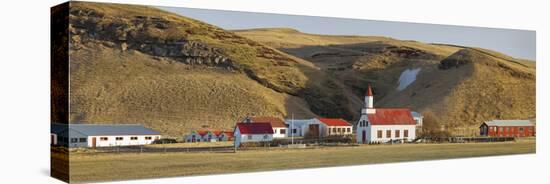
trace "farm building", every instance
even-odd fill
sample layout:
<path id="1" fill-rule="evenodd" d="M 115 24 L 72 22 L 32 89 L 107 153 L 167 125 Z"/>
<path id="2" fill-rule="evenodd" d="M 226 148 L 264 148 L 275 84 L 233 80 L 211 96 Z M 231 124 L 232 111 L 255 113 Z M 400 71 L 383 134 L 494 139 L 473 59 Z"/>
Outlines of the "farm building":
<path id="1" fill-rule="evenodd" d="M 480 129 L 480 136 L 501 137 L 528 137 L 536 135 L 536 128 L 535 124 L 529 120 L 494 120 L 490 121 L 486 121 L 481 124 Z"/>
<path id="2" fill-rule="evenodd" d="M 252 117 L 246 117 L 243 121 L 243 123 L 247 123 L 264 122 L 270 123 L 273 129 L 273 138 L 282 138 L 287 137 L 287 130 L 288 130 L 287 126 L 283 120 L 279 118 L 275 117 L 263 117 L 256 116 Z"/>
<path id="3" fill-rule="evenodd" d="M 352 128 L 353 128 L 352 124 L 351 124 L 346 121 L 342 119 L 322 118 L 314 118 L 312 119 L 300 119 L 286 120 L 286 122 L 289 127 L 290 131 L 288 135 L 298 137 L 324 137 L 334 135 L 348 135 L 353 134 Z"/>
<path id="4" fill-rule="evenodd" d="M 273 139 L 273 133 L 274 135 L 273 129 L 271 125 L 271 123 L 265 122 L 258 122 L 254 123 L 237 123 L 235 128 L 234 135 L 234 145 L 237 147 L 241 145 L 241 143 L 250 142 L 263 142 L 272 141 Z"/>
<path id="5" fill-rule="evenodd" d="M 318 124 L 322 125 L 321 136 L 326 137 L 326 136 L 341 135 L 350 135 L 353 133 L 352 130 L 352 124 L 351 124 L 346 121 L 342 119 L 326 118 L 317 118 L 316 121 L 321 122 Z"/>
<path id="6" fill-rule="evenodd" d="M 193 131 L 188 135 L 183 138 L 187 142 L 209 142 L 226 141 L 231 140 L 233 137 L 233 132 L 231 131 L 211 130 L 197 130 Z"/>
<path id="7" fill-rule="evenodd" d="M 208 132 L 207 130 L 196 130 L 194 131 L 193 131 L 188 135 L 185 137 L 185 141 L 188 142 L 203 142 L 205 141 L 204 138 L 205 135 L 209 133 Z"/>
<path id="8" fill-rule="evenodd" d="M 221 131 L 206 131 L 206 132 L 202 137 L 202 142 L 215 142 L 217 141 L 217 137 L 219 133 Z M 218 134 L 216 134 L 217 132 Z"/>
<path id="9" fill-rule="evenodd" d="M 234 132 L 232 131 L 222 131 L 218 136 L 218 141 L 232 141 L 234 137 Z"/>
<path id="10" fill-rule="evenodd" d="M 304 137 L 309 131 L 309 125 L 317 123 L 314 118 L 310 119 L 289 119 L 285 120 L 285 122 L 289 128 L 288 136 L 297 137 Z"/>
<path id="11" fill-rule="evenodd" d="M 161 137 L 160 133 L 148 128 L 141 126 L 143 125 L 130 124 L 112 125 L 90 124 L 69 124 L 68 126 L 65 124 L 52 124 L 51 132 L 57 139 L 56 144 L 71 147 L 99 147 L 120 146 L 139 145 L 150 144 L 155 140 Z"/>
<path id="12" fill-rule="evenodd" d="M 422 122 L 421 117 L 418 117 L 420 121 L 415 121 L 410 110 L 406 108 L 374 108 L 373 103 L 374 105 L 373 94 L 369 84 L 365 97 L 365 106 L 362 108 L 360 120 L 356 124 L 356 139 L 358 143 L 366 144 L 372 142 L 386 142 L 394 140 L 402 140 L 409 141 L 415 139 L 417 122 Z"/>

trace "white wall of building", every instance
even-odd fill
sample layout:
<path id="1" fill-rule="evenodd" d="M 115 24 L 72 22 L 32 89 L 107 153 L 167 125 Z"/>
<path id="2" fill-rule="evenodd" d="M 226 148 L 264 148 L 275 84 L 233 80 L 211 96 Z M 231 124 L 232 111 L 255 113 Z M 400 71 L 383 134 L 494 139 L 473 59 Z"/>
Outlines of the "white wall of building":
<path id="1" fill-rule="evenodd" d="M 417 126 L 422 127 L 423 123 L 423 118 L 421 117 L 413 117 L 414 120 Z"/>
<path id="2" fill-rule="evenodd" d="M 290 120 L 286 120 L 285 123 L 289 125 L 288 136 L 302 137 L 308 134 L 309 128 L 310 125 L 315 124 L 319 125 L 319 136 L 324 137 L 328 136 L 328 128 L 346 128 L 344 129 L 350 128 L 351 131 L 347 132 L 337 133 L 337 135 L 344 135 L 353 134 L 353 127 L 352 125 L 348 126 L 331 126 L 329 127 L 316 118 L 311 119 Z M 294 130 L 292 129 L 297 129 L 296 134 L 290 133 Z"/>
<path id="3" fill-rule="evenodd" d="M 289 126 L 287 135 L 289 136 L 300 137 L 304 136 L 307 132 L 308 128 L 307 130 L 308 125 L 314 122 L 314 119 L 298 119 L 290 120 L 292 119 L 288 119 L 284 122 Z M 295 132 L 292 130 L 296 129 L 296 131 Z"/>
<path id="4" fill-rule="evenodd" d="M 273 133 L 273 138 L 282 138 L 287 137 L 288 129 L 285 127 L 274 127 L 273 129 L 274 135 Z M 281 130 L 285 132 L 283 133 L 281 133 Z"/>
<path id="5" fill-rule="evenodd" d="M 320 122 L 318 119 L 314 118 L 310 119 L 306 119 L 292 120 L 289 119 L 284 122 L 289 125 L 289 127 L 288 132 L 289 132 L 288 136 L 302 137 L 308 134 L 309 129 L 309 125 L 314 124 L 319 124 L 320 136 L 325 136 L 323 132 L 326 132 L 326 128 L 325 124 Z M 292 134 L 293 129 L 296 129 L 296 133 Z"/>
<path id="6" fill-rule="evenodd" d="M 358 143 L 362 143 L 363 129 L 366 134 L 366 143 L 373 142 L 387 142 L 391 140 L 405 139 L 410 142 L 416 138 L 416 125 L 370 125 L 366 127 L 357 126 L 356 136 Z M 382 131 L 382 137 L 378 139 L 378 130 Z M 404 138 L 404 130 L 408 130 L 408 136 Z M 399 130 L 399 137 L 396 137 L 395 130 Z M 387 132 L 389 129 L 391 133 L 389 138 L 387 136 Z"/>
<path id="7" fill-rule="evenodd" d="M 217 142 L 218 137 L 213 133 L 211 132 L 209 132 L 203 136 L 202 142 Z"/>
<path id="8" fill-rule="evenodd" d="M 324 134 L 329 135 L 349 135 L 353 134 L 353 130 L 352 126 L 327 126 L 326 128 L 326 132 L 324 132 Z M 340 132 L 337 131 L 339 128 L 340 130 Z M 334 130 L 336 127 L 336 132 Z M 349 128 L 349 132 L 348 130 Z"/>
<path id="9" fill-rule="evenodd" d="M 70 147 L 93 147 L 93 138 L 96 138 L 96 147 L 100 147 L 121 146 L 142 145 L 151 144 L 154 140 L 162 138 L 160 135 L 134 135 L 112 136 L 89 136 L 75 135 L 74 136 L 72 132 L 70 136 L 69 143 Z M 117 137 L 122 137 L 122 140 L 117 140 L 116 141 Z M 86 139 L 86 141 L 82 143 L 81 139 Z M 136 137 L 136 140 L 132 140 L 132 137 Z M 147 140 L 146 137 L 151 137 L 151 139 Z M 78 140 L 78 142 L 74 142 L 73 139 Z M 107 140 L 102 140 L 102 138 L 107 138 Z"/>
<path id="10" fill-rule="evenodd" d="M 273 139 L 273 134 L 241 134 L 238 128 L 235 129 L 234 138 L 235 146 L 240 146 L 241 143 L 248 142 L 259 142 L 272 141 Z"/>
<path id="11" fill-rule="evenodd" d="M 77 131 L 72 131 L 71 129 L 67 129 L 71 131 L 69 131 L 68 140 L 68 144 L 70 148 L 75 147 L 87 147 L 88 140 L 87 138 L 88 136 L 81 133 Z"/>

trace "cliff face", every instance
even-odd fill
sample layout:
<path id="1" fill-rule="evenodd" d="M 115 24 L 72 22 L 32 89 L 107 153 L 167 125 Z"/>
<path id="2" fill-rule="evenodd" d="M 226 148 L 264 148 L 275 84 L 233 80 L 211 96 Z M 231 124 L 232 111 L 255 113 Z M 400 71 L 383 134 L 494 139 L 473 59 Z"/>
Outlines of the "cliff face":
<path id="1" fill-rule="evenodd" d="M 98 41 L 102 41 L 104 46 L 115 48 L 125 51 L 129 49 L 136 50 L 149 55 L 161 57 L 166 57 L 187 64 L 193 64 L 223 67 L 232 67 L 231 60 L 225 54 L 221 48 L 212 47 L 202 42 L 198 41 L 188 40 L 185 36 L 179 37 L 174 37 L 166 39 L 161 36 L 159 32 L 170 32 L 173 27 L 172 22 L 160 17 L 135 15 L 134 17 L 122 18 L 107 17 L 104 13 L 91 9 L 81 8 L 71 9 L 71 21 L 70 28 L 72 49 L 79 49 L 84 47 L 83 43 Z"/>

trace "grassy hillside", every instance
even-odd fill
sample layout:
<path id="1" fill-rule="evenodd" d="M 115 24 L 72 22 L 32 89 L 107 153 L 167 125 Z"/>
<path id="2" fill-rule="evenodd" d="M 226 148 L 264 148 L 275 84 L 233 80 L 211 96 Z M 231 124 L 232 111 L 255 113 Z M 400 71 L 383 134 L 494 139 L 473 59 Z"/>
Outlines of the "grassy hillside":
<path id="1" fill-rule="evenodd" d="M 399 40 L 385 37 L 313 35 L 286 28 L 242 30 L 231 32 L 202 22 L 150 7 L 129 5 L 71 2 L 69 15 L 70 99 L 70 123 L 142 123 L 169 136 L 179 136 L 194 129 L 205 128 L 231 129 L 235 122 L 248 115 L 265 115 L 283 118 L 293 114 L 297 118 L 309 118 L 319 116 L 344 118 L 352 122 L 358 119 L 358 113 L 362 103 L 362 96 L 368 84 L 373 84 L 376 102 L 377 107 L 409 107 L 422 113 L 435 116 L 438 124 L 457 134 L 474 133 L 480 121 L 504 118 L 531 118 L 535 116 L 535 65 L 530 61 L 516 59 L 487 49 Z M 420 69 L 417 80 L 402 90 L 397 89 L 400 76 L 406 69 Z"/>
<path id="2" fill-rule="evenodd" d="M 292 96 L 274 91 L 259 84 L 245 75 L 233 72 L 209 68 L 198 69 L 176 62 L 168 60 L 157 60 L 150 56 L 134 51 L 122 53 L 114 50 L 98 46 L 98 48 L 88 48 L 76 51 L 75 55 L 90 55 L 90 57 L 76 57 L 71 59 L 75 64 L 71 65 L 72 72 L 71 79 L 71 122 L 108 123 L 144 123 L 148 126 L 169 135 L 180 135 L 185 131 L 200 128 L 204 126 L 221 129 L 227 129 L 233 126 L 234 122 L 248 114 L 283 116 L 287 113 L 286 101 L 295 102 L 292 106 L 303 110 L 304 114 L 313 114 L 307 110 L 304 102 Z"/>
<path id="3" fill-rule="evenodd" d="M 254 29 L 235 31 L 240 35 L 277 48 L 287 53 L 309 61 L 347 86 L 356 96 L 361 97 L 368 83 L 374 84 L 375 106 L 382 107 L 408 107 L 420 112 L 434 117 L 438 125 L 452 133 L 469 135 L 478 133 L 478 127 L 481 121 L 496 119 L 523 119 L 535 117 L 535 65 L 533 61 L 521 60 L 491 50 L 480 48 L 470 48 L 456 45 L 430 44 L 413 41 L 403 41 L 384 37 L 358 36 L 337 36 L 308 34 L 289 29 Z M 421 69 L 415 81 L 403 90 L 397 90 L 399 78 L 406 69 Z"/>
<path id="4" fill-rule="evenodd" d="M 70 123 L 142 123 L 169 136 L 179 136 L 192 130 L 206 127 L 211 128 L 231 129 L 236 121 L 248 115 L 264 115 L 284 117 L 294 114 L 296 118 L 310 118 L 319 115 L 330 117 L 350 117 L 358 111 L 349 105 L 359 101 L 337 82 L 309 62 L 208 24 L 150 7 L 128 5 L 72 2 L 69 20 L 70 42 Z"/>

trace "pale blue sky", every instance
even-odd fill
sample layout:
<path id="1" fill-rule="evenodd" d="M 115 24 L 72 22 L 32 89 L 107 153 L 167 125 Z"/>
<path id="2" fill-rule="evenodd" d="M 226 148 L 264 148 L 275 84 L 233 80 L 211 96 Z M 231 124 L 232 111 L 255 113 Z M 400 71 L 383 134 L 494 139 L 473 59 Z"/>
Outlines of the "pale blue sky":
<path id="1" fill-rule="evenodd" d="M 174 7 L 159 7 L 159 8 L 188 17 L 203 21 L 208 23 L 228 30 L 239 29 L 283 27 L 292 28 L 306 33 L 336 35 L 353 35 L 376 36 L 385 36 L 405 40 L 415 40 L 428 43 L 443 43 L 486 48 L 504 53 L 513 57 L 526 59 L 535 60 L 536 56 L 536 36 L 535 31 L 471 27 L 428 24 L 397 22 L 351 19 L 275 14 L 244 12 L 213 10 L 197 9 Z"/>

